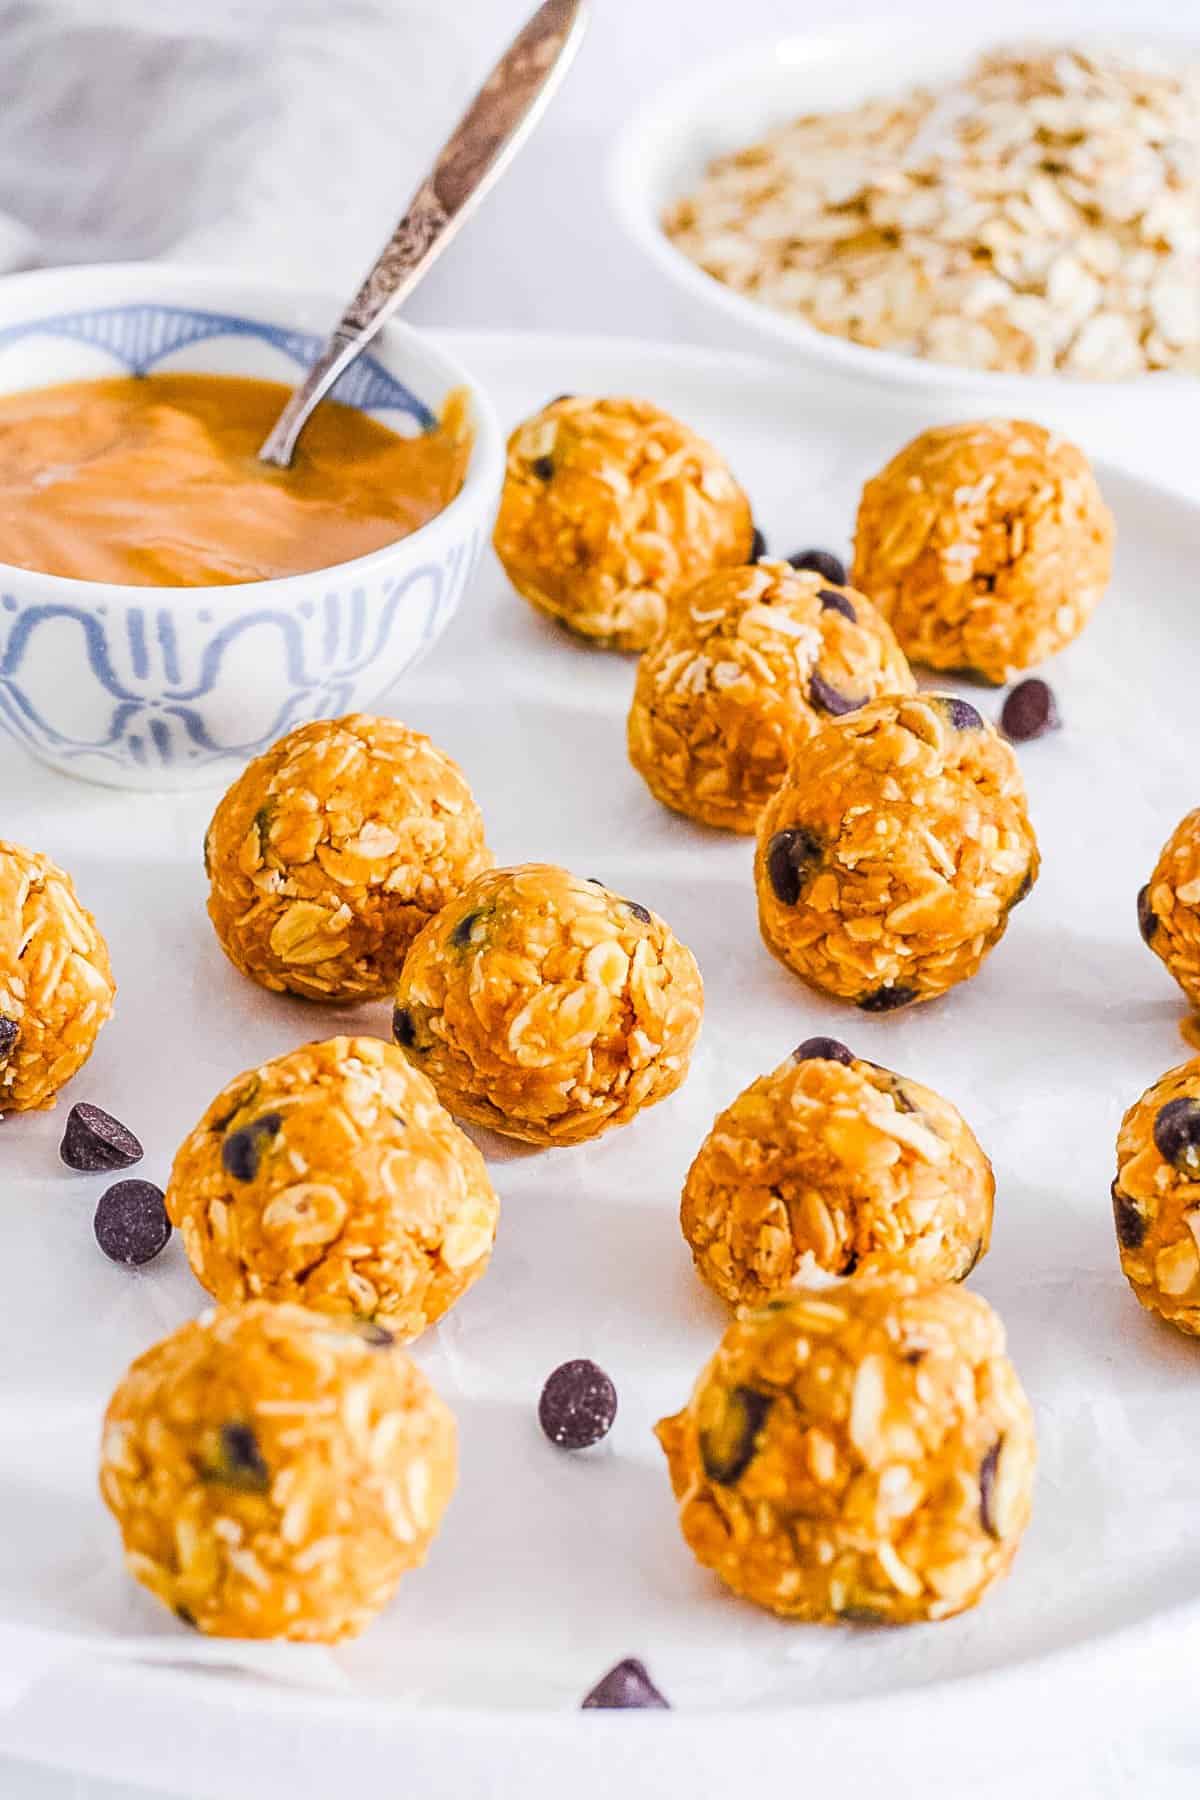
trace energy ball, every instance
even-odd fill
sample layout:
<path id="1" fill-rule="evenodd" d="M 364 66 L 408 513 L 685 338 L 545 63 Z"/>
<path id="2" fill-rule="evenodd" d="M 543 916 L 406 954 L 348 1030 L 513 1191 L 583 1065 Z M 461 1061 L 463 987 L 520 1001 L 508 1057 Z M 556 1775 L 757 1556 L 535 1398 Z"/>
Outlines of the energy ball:
<path id="1" fill-rule="evenodd" d="M 970 704 L 948 695 L 888 696 L 825 726 L 807 745 L 760 820 L 755 866 L 761 932 L 771 952 L 817 990 L 876 1013 L 932 998 L 976 972 L 987 952 L 1003 935 L 1011 908 L 1028 894 L 1038 873 L 1038 853 L 1016 755 Z"/>
<path id="2" fill-rule="evenodd" d="M 689 1170 L 682 1197 L 681 1224 L 701 1278 L 730 1304 L 759 1304 L 773 1294 L 832 1275 L 901 1269 L 929 1280 L 961 1280 L 975 1266 L 990 1242 L 994 1189 L 992 1167 L 958 1110 L 930 1089 L 864 1060 L 830 1054 L 830 1040 L 810 1040 L 773 1072 L 754 1081 L 717 1119 Z"/>
<path id="3" fill-rule="evenodd" d="M 435 1322 L 487 1268 L 500 1209 L 480 1153 L 451 1120 L 426 1079 L 391 1045 L 362 1036 L 309 1045 L 234 1079 L 217 1098 L 175 1157 L 166 1202 L 198 1279 L 223 1304 L 254 1297 L 301 1303 L 321 1311 L 370 1318 L 407 1342 Z"/>
<path id="4" fill-rule="evenodd" d="M 91 914 L 80 903 L 70 876 L 41 854 L 0 839 L 0 1114 L 52 1107 L 58 1091 L 81 1069 L 91 1053 L 100 1030 L 111 1015 L 116 991 L 107 947 Z"/>
<path id="5" fill-rule="evenodd" d="M 389 1043 L 361 1036 L 311 1044 L 235 1078 L 213 1102 L 175 1157 L 166 1198 L 169 1217 L 180 1230 L 191 1267 L 204 1287 L 223 1305 L 253 1298 L 299 1303 L 324 1313 L 371 1319 L 407 1342 L 438 1320 L 488 1267 L 500 1208 L 481 1155 L 445 1112 L 428 1081 Z"/>
<path id="6" fill-rule="evenodd" d="M 973 1606 L 1009 1567 L 1029 1518 L 1035 1455 L 1031 1410 L 1006 1352 L 1003 1325 L 984 1299 L 960 1287 L 893 1275 L 861 1278 L 745 1311 L 729 1326 L 682 1412 L 658 1424 L 685 1539 L 695 1555 L 737 1594 L 782 1616 L 800 1621 L 904 1624 L 946 1618 Z"/>
<path id="7" fill-rule="evenodd" d="M 517 428 L 509 440 L 506 477 L 494 537 L 495 550 L 516 590 L 530 603 L 576 632 L 617 650 L 641 651 L 658 635 L 671 597 L 719 566 L 744 563 L 751 558 L 754 530 L 749 501 L 718 452 L 689 428 L 644 400 L 563 396 Z"/>
<path id="8" fill-rule="evenodd" d="M 992 420 L 933 428 L 911 441 L 864 489 L 857 517 L 853 578 L 855 586 L 870 594 L 913 662 L 999 684 L 1060 650 L 1080 633 L 1105 591 L 1111 572 L 1114 525 L 1085 455 L 1073 445 L 1028 421 Z"/>
<path id="9" fill-rule="evenodd" d="M 627 733 L 630 759 L 657 799 L 667 806 L 708 825 L 752 833 L 764 805 L 783 780 L 793 754 L 828 718 L 850 713 L 880 694 L 913 692 L 916 683 L 890 629 L 863 595 L 828 582 L 820 573 L 796 572 L 784 561 L 766 561 L 714 573 L 671 601 L 666 628 L 639 662 Z"/>
<path id="10" fill-rule="evenodd" d="M 1200 1062 L 1199 1057 L 1166 1073 L 1125 1113 L 1117 1141 L 1117 1174 L 1111 1191 L 1121 1266 L 1140 1304 L 1189 1335 L 1200 1335 Z"/>
<path id="11" fill-rule="evenodd" d="M 483 820 L 460 768 L 425 736 L 391 719 L 358 714 L 299 726 L 249 765 L 220 802 L 205 839 L 205 866 L 211 885 L 208 911 L 223 949 L 237 968 L 268 989 L 326 1002 L 358 1002 L 390 995 L 409 945 L 428 918 L 492 860 L 484 839 Z"/>
<path id="12" fill-rule="evenodd" d="M 539 1146 L 589 1140 L 675 1092 L 685 1078 L 702 1017 L 702 982 L 695 960 L 666 924 L 641 904 L 551 865 L 529 864 L 482 874 L 419 935 L 402 970 L 394 1014 L 395 1039 L 413 1063 L 428 1075 L 448 1110 L 478 1125 Z"/>
<path id="13" fill-rule="evenodd" d="M 100 1489 L 121 1530 L 130 1573 L 190 1626 L 216 1636 L 333 1642 L 359 1633 L 388 1604 L 403 1572 L 422 1564 L 453 1489 L 456 1471 L 455 1419 L 411 1360 L 378 1327 L 331 1320 L 298 1307 L 254 1302 L 188 1322 L 132 1363 L 109 1403 L 102 1437 Z"/>
<path id="14" fill-rule="evenodd" d="M 1146 944 L 1159 956 L 1193 1007 L 1200 1009 L 1200 809 L 1195 809 L 1184 817 L 1164 846 L 1148 884 L 1139 892 L 1137 904 L 1139 927 Z"/>

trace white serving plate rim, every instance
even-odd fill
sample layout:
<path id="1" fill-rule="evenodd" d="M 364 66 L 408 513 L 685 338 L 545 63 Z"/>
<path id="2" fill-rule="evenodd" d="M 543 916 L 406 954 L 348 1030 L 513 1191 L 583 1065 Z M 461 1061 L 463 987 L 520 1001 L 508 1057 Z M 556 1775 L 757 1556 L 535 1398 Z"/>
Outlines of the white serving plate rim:
<path id="1" fill-rule="evenodd" d="M 1165 370 L 1110 381 L 983 370 L 865 346 L 817 329 L 801 318 L 742 295 L 706 272 L 672 244 L 658 221 L 662 197 L 653 192 L 664 152 L 700 122 L 711 97 L 751 87 L 769 71 L 829 66 L 841 60 L 880 55 L 878 92 L 908 85 L 888 78 L 881 43 L 911 41 L 913 25 L 894 13 L 823 32 L 757 39 L 737 52 L 707 59 L 667 83 L 635 111 L 613 139 L 607 181 L 610 204 L 627 235 L 666 277 L 710 310 L 831 370 L 855 379 L 900 388 L 971 390 L 1001 410 L 1039 409 L 1065 397 L 1092 397 L 1097 404 L 1127 401 L 1135 395 L 1195 400 L 1198 379 Z M 993 42 L 1046 36 L 1045 11 L 1034 11 L 1022 0 L 999 31 L 978 24 L 940 23 L 936 34 L 941 51 L 948 45 L 964 59 Z M 1200 50 L 1196 35 L 1156 26 L 1135 41 Z M 763 129 L 806 109 L 799 100 L 795 106 L 763 113 Z M 1103 41 L 1132 40 L 1132 33 L 1092 32 Z M 808 110 L 822 111 L 818 98 Z"/>
<path id="2" fill-rule="evenodd" d="M 361 557 L 288 576 L 215 586 L 157 586 L 81 580 L 0 562 L 0 581 L 36 581 L 41 591 L 84 607 L 114 604 L 237 613 L 260 602 L 294 604 L 311 598 L 314 583 L 326 578 L 351 585 L 371 581 L 403 556 L 421 553 L 441 537 L 465 526 L 464 516 L 484 501 L 503 470 L 504 440 L 491 400 L 469 368 L 423 331 L 394 318 L 366 353 L 386 357 L 388 337 L 410 348 L 448 392 L 463 386 L 470 394 L 475 435 L 463 484 L 449 504 L 416 530 Z M 7 311 L 10 297 L 91 298 L 97 307 L 121 302 L 95 293 L 107 284 L 129 284 L 177 301 L 225 307 L 232 314 L 245 307 L 263 310 L 265 324 L 286 324 L 299 309 L 334 323 L 340 303 L 329 293 L 206 266 L 164 262 L 92 264 L 24 272 L 0 278 L 0 318 Z M 234 294 L 251 295 L 252 299 L 232 299 Z"/>

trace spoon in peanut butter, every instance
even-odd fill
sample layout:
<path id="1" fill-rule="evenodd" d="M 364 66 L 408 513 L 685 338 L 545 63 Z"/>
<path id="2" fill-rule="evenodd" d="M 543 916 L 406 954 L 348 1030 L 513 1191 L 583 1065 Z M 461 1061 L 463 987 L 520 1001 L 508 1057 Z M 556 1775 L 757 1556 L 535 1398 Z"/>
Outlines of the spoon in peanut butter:
<path id="1" fill-rule="evenodd" d="M 507 166 L 534 129 L 576 53 L 586 25 L 588 0 L 544 0 L 502 57 L 445 144 L 392 235 L 259 450 L 259 460 L 282 469 L 290 466 L 298 439 L 315 408 L 413 289 Z"/>

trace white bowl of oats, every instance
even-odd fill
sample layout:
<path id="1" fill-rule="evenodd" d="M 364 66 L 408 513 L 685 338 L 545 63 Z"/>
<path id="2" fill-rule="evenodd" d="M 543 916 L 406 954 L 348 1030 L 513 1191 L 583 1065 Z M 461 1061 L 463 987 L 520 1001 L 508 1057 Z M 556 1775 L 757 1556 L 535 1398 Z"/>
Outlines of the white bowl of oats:
<path id="1" fill-rule="evenodd" d="M 997 409 L 1038 409 L 1049 420 L 1068 394 L 1091 405 L 1115 394 L 1194 406 L 1200 363 L 1200 47 L 1183 40 L 995 44 L 996 27 L 975 23 L 918 34 L 900 17 L 888 22 L 753 47 L 678 80 L 629 123 L 617 144 L 612 169 L 613 198 L 628 233 L 712 323 L 721 319 L 827 370 L 910 389 L 956 391 Z"/>

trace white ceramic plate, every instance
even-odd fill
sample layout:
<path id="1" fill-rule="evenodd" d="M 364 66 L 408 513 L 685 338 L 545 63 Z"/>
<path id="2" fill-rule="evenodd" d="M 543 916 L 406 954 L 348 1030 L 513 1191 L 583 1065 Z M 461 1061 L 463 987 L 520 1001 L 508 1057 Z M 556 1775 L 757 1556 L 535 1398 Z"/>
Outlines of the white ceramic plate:
<path id="1" fill-rule="evenodd" d="M 1046 861 L 1041 881 L 978 978 L 935 1005 L 876 1019 L 818 1001 L 767 956 L 755 929 L 750 843 L 696 829 L 658 808 L 626 763 L 622 737 L 633 662 L 582 648 L 515 599 L 491 559 L 445 639 L 390 704 L 462 760 L 502 861 L 550 858 L 601 877 L 659 910 L 697 952 L 707 983 L 706 1025 L 691 1077 L 679 1096 L 593 1146 L 542 1154 L 486 1143 L 505 1211 L 492 1271 L 417 1352 L 462 1421 L 462 1484 L 430 1560 L 361 1642 L 336 1653 L 206 1643 L 183 1630 L 124 1575 L 115 1530 L 94 1493 L 95 1433 L 106 1396 L 130 1358 L 204 1304 L 177 1243 L 140 1275 L 106 1264 L 90 1238 L 98 1180 L 64 1172 L 55 1153 L 69 1100 L 89 1097 L 124 1118 L 146 1141 L 145 1177 L 163 1179 L 174 1147 L 228 1075 L 352 1019 L 266 996 L 227 966 L 206 923 L 200 845 L 211 796 L 129 797 L 80 787 L 0 747 L 0 833 L 39 845 L 71 868 L 110 938 L 121 998 L 92 1062 L 55 1112 L 1 1125 L 4 1379 L 0 1387 L 0 1749 L 209 1795 L 325 1792 L 337 1767 L 378 1783 L 401 1757 L 420 1756 L 424 1794 L 508 1794 L 516 1766 L 583 1792 L 650 1792 L 666 1764 L 701 1795 L 719 1767 L 762 1780 L 802 1743 L 807 1773 L 871 1765 L 883 1781 L 898 1743 L 958 1720 L 979 1732 L 1019 1696 L 1024 1718 L 1052 1703 L 1059 1731 L 1071 1682 L 1119 1692 L 1158 1637 L 1168 1646 L 1153 1692 L 1162 1703 L 1200 1597 L 1194 1497 L 1200 1481 L 1196 1348 L 1141 1314 L 1118 1271 L 1108 1201 L 1116 1126 L 1124 1105 L 1183 1055 L 1176 990 L 1136 936 L 1133 899 L 1165 834 L 1196 796 L 1194 568 L 1200 512 L 1131 478 L 1100 471 L 1121 528 L 1115 585 L 1085 637 L 1052 666 L 1067 728 L 1021 752 Z M 1038 1416 L 1042 1458 L 1034 1521 L 1011 1578 L 964 1619 L 897 1633 L 791 1627 L 737 1603 L 693 1563 L 681 1540 L 652 1421 L 681 1403 L 724 1318 L 694 1277 L 675 1219 L 683 1172 L 717 1109 L 806 1035 L 829 1030 L 959 1102 L 995 1161 L 999 1185 L 995 1243 L 971 1282 L 1000 1308 Z M 466 335 L 455 341 L 510 423 L 559 390 L 648 393 L 710 435 L 733 461 L 775 548 L 845 547 L 858 487 L 915 423 L 813 398 L 763 363 L 632 344 Z M 575 1354 L 595 1356 L 617 1380 L 621 1413 L 606 1445 L 580 1458 L 557 1453 L 539 1435 L 533 1408 L 547 1370 Z M 614 1660 L 640 1654 L 678 1710 L 667 1718 L 578 1715 L 578 1698 Z M 981 1794 L 1014 1746 L 999 1732 L 970 1788 Z M 366 1008 L 353 1023 L 385 1034 L 386 1008 Z M 213 1671 L 221 1663 L 257 1670 L 258 1680 Z"/>
<path id="2" fill-rule="evenodd" d="M 975 408 L 1040 418 L 1061 425 L 1118 403 L 1144 417 L 1195 406 L 1196 380 L 1159 373 L 1131 381 L 1093 382 L 972 370 L 871 348 L 817 330 L 799 317 L 742 295 L 703 270 L 673 244 L 660 225 L 665 207 L 692 189 L 714 157 L 757 141 L 765 131 L 802 113 L 833 110 L 920 84 L 939 84 L 964 73 L 979 52 L 999 42 L 1094 35 L 1100 27 L 1092 13 L 1070 3 L 1049 21 L 1044 4 L 1031 12 L 1027 0 L 1018 0 L 1000 19 L 992 11 L 965 9 L 964 17 L 918 28 L 901 8 L 874 21 L 753 44 L 686 72 L 644 105 L 623 129 L 614 147 L 610 171 L 611 200 L 629 237 L 683 296 L 695 318 L 723 325 L 735 343 L 756 341 L 805 365 L 869 383 L 932 394 L 967 397 Z M 1195 29 L 1185 38 L 1162 0 L 1150 0 L 1138 27 L 1124 21 L 1123 32 L 1141 31 L 1137 42 L 1166 42 L 1196 54 Z"/>

